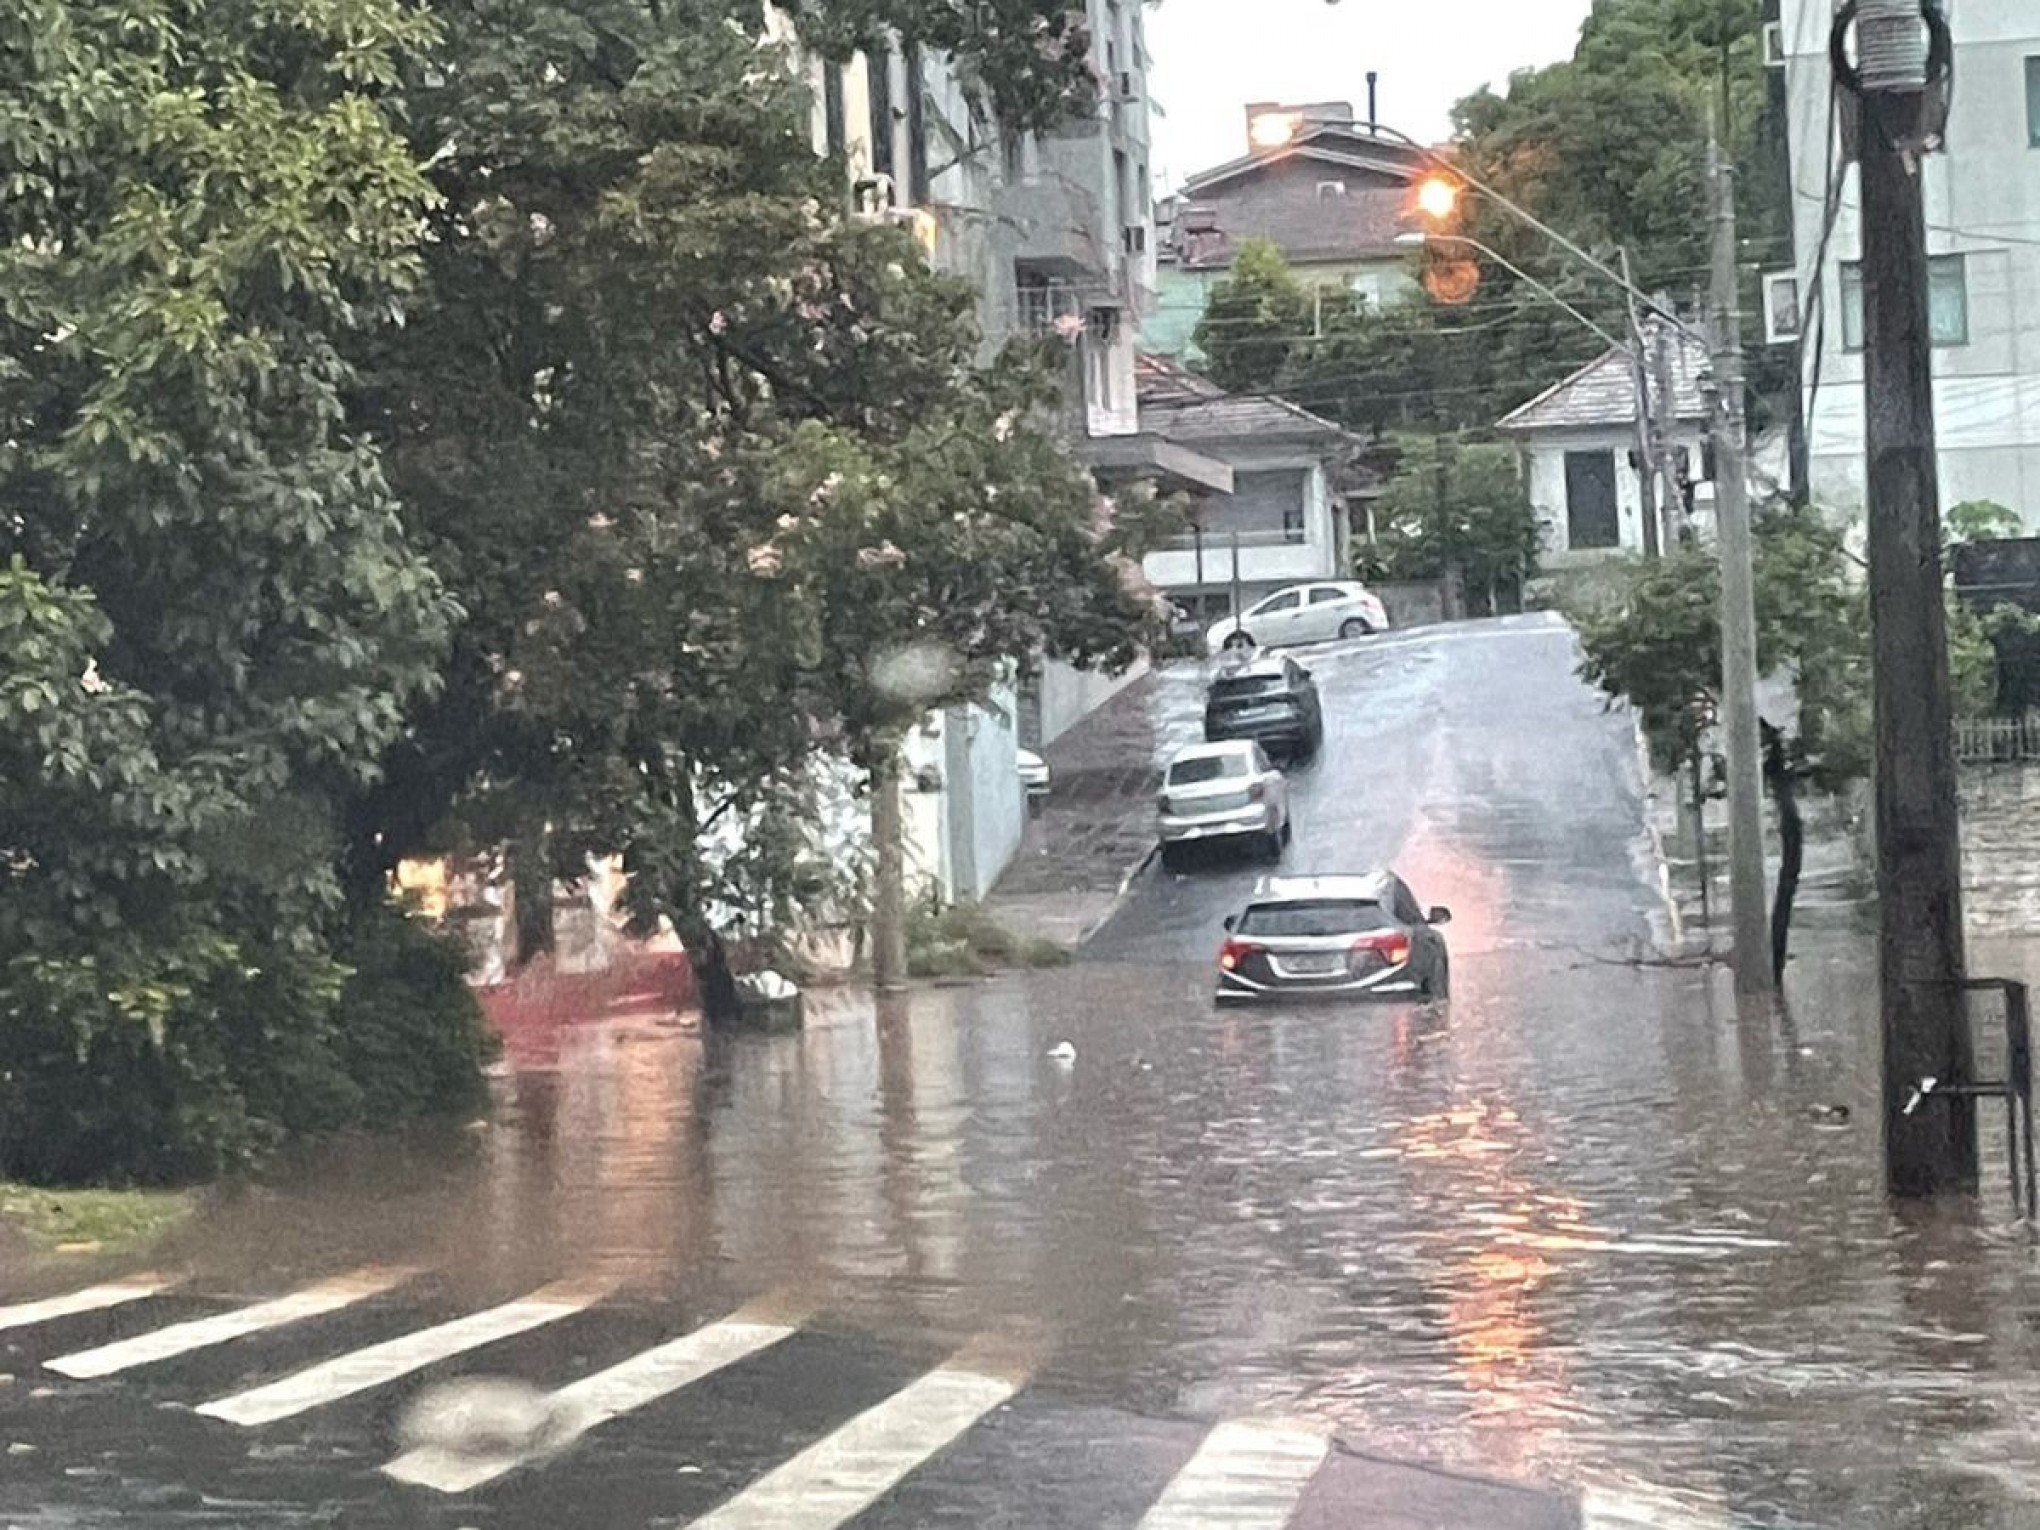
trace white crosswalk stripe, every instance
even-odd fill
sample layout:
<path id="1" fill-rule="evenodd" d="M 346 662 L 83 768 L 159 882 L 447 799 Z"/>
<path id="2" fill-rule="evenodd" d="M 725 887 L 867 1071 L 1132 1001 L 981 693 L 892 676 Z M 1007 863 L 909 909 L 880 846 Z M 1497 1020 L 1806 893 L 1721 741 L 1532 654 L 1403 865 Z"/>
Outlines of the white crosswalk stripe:
<path id="1" fill-rule="evenodd" d="M 385 1472 L 398 1481 L 451 1494 L 474 1490 L 525 1464 L 555 1454 L 596 1427 L 645 1406 L 793 1336 L 798 1330 L 780 1321 L 754 1321 L 740 1313 L 642 1353 L 552 1393 L 547 1400 L 558 1425 L 541 1441 L 527 1448 L 488 1452 L 457 1452 L 437 1445 L 414 1449 L 385 1466 Z"/>
<path id="2" fill-rule="evenodd" d="M 387 1291 L 409 1278 L 413 1272 L 400 1269 L 369 1268 L 322 1282 L 285 1296 L 213 1316 L 174 1324 L 131 1338 L 45 1361 L 46 1369 L 77 1379 L 101 1378 L 292 1323 L 328 1314 Z"/>
<path id="3" fill-rule="evenodd" d="M 67 1294 L 0 1308 L 0 1331 L 29 1326 L 61 1318 L 109 1308 L 154 1296 L 169 1287 L 169 1281 L 153 1276 L 136 1276 L 123 1280 L 89 1287 Z"/>
<path id="4" fill-rule="evenodd" d="M 587 1309 L 606 1295 L 609 1288 L 569 1282 L 546 1287 L 523 1298 L 338 1357 L 269 1384 L 203 1404 L 196 1412 L 250 1428 L 284 1419 L 390 1382 L 455 1355 L 553 1323 Z"/>
<path id="5" fill-rule="evenodd" d="M 1307 1429 L 1248 1421 L 1222 1423 L 1208 1433 L 1190 1462 L 1178 1473 L 1140 1522 L 1137 1530 L 1282 1530 L 1289 1522 L 1310 1483 L 1330 1452 L 1328 1437 Z"/>
<path id="6" fill-rule="evenodd" d="M 837 1530 L 1018 1391 L 1025 1377 L 1015 1374 L 990 1374 L 971 1369 L 968 1349 L 806 1449 L 694 1523 L 693 1530 Z"/>

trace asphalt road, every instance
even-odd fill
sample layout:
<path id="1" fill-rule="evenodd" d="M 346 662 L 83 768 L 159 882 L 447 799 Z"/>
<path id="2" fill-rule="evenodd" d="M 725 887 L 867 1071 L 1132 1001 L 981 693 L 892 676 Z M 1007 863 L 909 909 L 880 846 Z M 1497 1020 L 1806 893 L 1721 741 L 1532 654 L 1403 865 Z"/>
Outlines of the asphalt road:
<path id="1" fill-rule="evenodd" d="M 1290 773 L 1296 839 L 1279 868 L 1208 852 L 1188 874 L 1171 876 L 1156 866 L 1086 950 L 1093 962 L 1170 963 L 1216 950 L 1224 922 L 1263 876 L 1344 873 L 1387 867 L 1402 871 L 1423 903 L 1452 906 L 1454 950 L 1479 951 L 1509 942 L 1560 941 L 1611 949 L 1646 947 L 1664 916 L 1641 804 L 1643 783 L 1633 726 L 1574 678 L 1577 648 L 1570 630 L 1555 617 L 1539 615 L 1321 647 L 1301 654 L 1320 684 L 1327 740 L 1318 758 Z M 1196 736 L 1202 689 L 1181 674 L 1157 694 L 1169 714 L 1160 732 L 1170 742 Z"/>

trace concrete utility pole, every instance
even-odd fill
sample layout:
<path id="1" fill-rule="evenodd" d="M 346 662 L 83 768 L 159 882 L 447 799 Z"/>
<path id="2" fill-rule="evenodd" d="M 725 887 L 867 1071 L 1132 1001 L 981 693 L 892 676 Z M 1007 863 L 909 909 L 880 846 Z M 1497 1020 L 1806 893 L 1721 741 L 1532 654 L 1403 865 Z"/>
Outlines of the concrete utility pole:
<path id="1" fill-rule="evenodd" d="M 1661 550 L 1658 490 L 1661 457 L 1653 423 L 1650 378 L 1646 360 L 1648 344 L 1637 299 L 1628 251 L 1625 247 L 1619 251 L 1621 272 L 1626 288 L 1632 376 L 1637 396 L 1637 448 L 1643 549 L 1646 557 L 1657 558 Z"/>
<path id="2" fill-rule="evenodd" d="M 1709 153 L 1714 212 L 1711 331 L 1715 385 L 1712 400 L 1716 501 L 1721 572 L 1722 704 L 1730 812 L 1730 880 L 1736 989 L 1741 994 L 1762 995 L 1774 990 L 1766 901 L 1760 739 L 1755 691 L 1757 677 L 1752 535 L 1749 509 L 1743 362 L 1741 342 L 1734 175 L 1718 143 L 1710 141 Z"/>
<path id="3" fill-rule="evenodd" d="M 874 985 L 881 994 L 905 989 L 908 977 L 903 805 L 901 800 L 902 740 L 890 737 L 880 740 L 878 761 L 870 771 L 872 831 L 876 855 L 872 919 L 872 962 Z"/>
<path id="4" fill-rule="evenodd" d="M 1965 975 L 1963 903 L 1932 393 L 1928 266 L 1920 176 L 1928 135 L 1929 44 L 1919 0 L 1861 0 L 1857 13 L 1870 565 L 1886 1156 L 1889 1185 L 1899 1195 L 1927 1195 L 1974 1186 L 1978 1172 L 1974 1102 L 1944 1095 L 1906 1114 L 1924 1080 L 1969 1081 L 1971 1047 L 1960 983 Z"/>
<path id="5" fill-rule="evenodd" d="M 1655 433 L 1659 445 L 1663 482 L 1663 546 L 1669 551 L 1681 545 L 1685 537 L 1687 518 L 1683 487 L 1675 470 L 1672 442 L 1676 433 L 1676 406 L 1672 360 L 1672 336 L 1668 326 L 1660 325 L 1656 334 L 1653 363 L 1657 389 L 1657 414 Z"/>

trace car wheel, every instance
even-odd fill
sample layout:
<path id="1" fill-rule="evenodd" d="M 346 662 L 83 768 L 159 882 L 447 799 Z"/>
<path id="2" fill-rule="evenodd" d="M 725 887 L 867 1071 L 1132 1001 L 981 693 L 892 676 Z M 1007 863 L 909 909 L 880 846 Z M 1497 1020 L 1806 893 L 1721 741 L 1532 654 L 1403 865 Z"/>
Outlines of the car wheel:
<path id="1" fill-rule="evenodd" d="M 1341 639 L 1351 641 L 1370 635 L 1374 632 L 1373 626 L 1363 619 L 1357 617 L 1346 620 L 1339 629 Z"/>
<path id="2" fill-rule="evenodd" d="M 1225 639 L 1223 646 L 1225 650 L 1235 652 L 1247 650 L 1255 647 L 1254 642 L 1250 635 L 1242 630 L 1234 632 Z"/>
<path id="3" fill-rule="evenodd" d="M 1441 959 L 1437 967 L 1424 986 L 1425 997 L 1435 1000 L 1449 1000 L 1451 987 L 1449 959 Z"/>
<path id="4" fill-rule="evenodd" d="M 1293 820 L 1285 819 L 1281 834 L 1281 845 L 1287 846 L 1293 843 Z"/>
<path id="5" fill-rule="evenodd" d="M 1180 870 L 1183 860 L 1181 849 L 1174 845 L 1164 844 L 1160 847 L 1159 856 L 1160 865 L 1165 872 L 1174 873 Z"/>
<path id="6" fill-rule="evenodd" d="M 1281 830 L 1269 832 L 1264 838 L 1264 858 L 1270 862 L 1279 862 L 1284 852 L 1285 840 Z"/>

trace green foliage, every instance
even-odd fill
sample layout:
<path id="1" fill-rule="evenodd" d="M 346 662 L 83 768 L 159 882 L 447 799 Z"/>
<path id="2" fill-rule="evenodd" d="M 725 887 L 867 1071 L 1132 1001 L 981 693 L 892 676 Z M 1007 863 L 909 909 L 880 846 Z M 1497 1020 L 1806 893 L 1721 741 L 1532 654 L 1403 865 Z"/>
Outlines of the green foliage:
<path id="1" fill-rule="evenodd" d="M 464 960 L 442 937 L 381 910 L 350 933 L 336 957 L 201 938 L 175 950 L 104 942 L 92 954 L 65 959 L 21 954 L 0 969 L 0 1169 L 30 1182 L 178 1183 L 260 1163 L 290 1138 L 470 1109 L 481 1100 L 480 1069 L 489 1047 L 475 1003 L 462 979 Z"/>
<path id="2" fill-rule="evenodd" d="M 838 170 L 812 155 L 804 86 L 748 23 L 713 4 L 491 0 L 448 17 L 447 52 L 462 64 L 406 90 L 407 121 L 439 189 L 423 293 L 403 333 L 378 338 L 361 399 L 421 538 L 466 612 L 441 693 L 417 709 L 384 783 L 358 800 L 350 836 L 368 885 L 398 855 L 521 838 L 570 869 L 588 849 L 623 852 L 638 920 L 670 918 L 690 941 L 731 923 L 753 934 L 842 899 L 845 861 L 805 830 L 840 761 L 866 771 L 925 707 L 979 697 L 1011 661 L 1034 651 L 1109 664 L 1129 661 L 1153 614 L 1126 555 L 1146 516 L 1116 517 L 1044 428 L 1056 400 L 1038 358 L 1015 355 L 983 370 L 970 288 L 934 272 L 903 231 L 845 221 Z"/>
<path id="3" fill-rule="evenodd" d="M 1992 501 L 1966 501 L 1949 508 L 1944 515 L 1944 525 L 1949 542 L 1956 544 L 2000 540 L 2019 537 L 2024 533 L 2023 523 L 2016 511 Z"/>
<path id="4" fill-rule="evenodd" d="M 1089 58 L 1091 41 L 1082 7 L 1046 0 L 975 0 L 967 6 L 952 0 L 794 0 L 785 7 L 808 44 L 838 59 L 893 37 L 948 54 L 993 118 L 1010 129 L 1047 130 L 1088 113 L 1096 106 L 1098 87 Z M 738 16 L 749 21 L 756 13 L 737 9 Z"/>
<path id="5" fill-rule="evenodd" d="M 1492 612 L 1507 594 L 1519 594 L 1524 580 L 1535 573 L 1541 532 L 1512 448 L 1441 436 L 1406 438 L 1397 442 L 1397 466 L 1374 510 L 1377 541 L 1354 546 L 1356 573 L 1365 580 L 1432 579 L 1457 571 L 1471 600 Z"/>
<path id="6" fill-rule="evenodd" d="M 1830 792 L 1867 773 L 1870 763 L 1868 602 L 1842 537 L 1818 513 L 1775 506 L 1757 521 L 1755 584 L 1760 667 L 1765 674 L 1788 673 L 1793 679 L 1799 713 L 1788 744 L 1796 769 Z M 1626 587 L 1614 601 L 1568 611 L 1581 635 L 1583 677 L 1635 708 L 1660 769 L 1672 769 L 1698 753 L 1718 714 L 1721 667 L 1718 558 L 1712 548 L 1690 548 L 1636 564 Z"/>
<path id="7" fill-rule="evenodd" d="M 909 965 L 911 976 L 932 978 L 988 976 L 1002 970 L 1021 968 L 1054 968 L 1069 964 L 1069 950 L 1051 941 L 1021 936 L 1001 925 L 979 904 L 956 904 L 944 910 L 924 906 L 911 911 L 908 927 Z"/>
<path id="8" fill-rule="evenodd" d="M 1312 300 L 1273 241 L 1255 239 L 1241 244 L 1228 277 L 1212 288 L 1194 334 L 1194 343 L 1206 359 L 1206 370 L 1214 382 L 1231 392 L 1264 392 L 1276 387 L 1299 340 L 1311 332 L 1313 319 Z"/>
<path id="9" fill-rule="evenodd" d="M 0 1182 L 0 1223 L 16 1228 L 35 1244 L 48 1248 L 71 1246 L 104 1255 L 141 1253 L 190 1219 L 198 1200 L 191 1191 L 83 1189 L 53 1190 Z"/>

